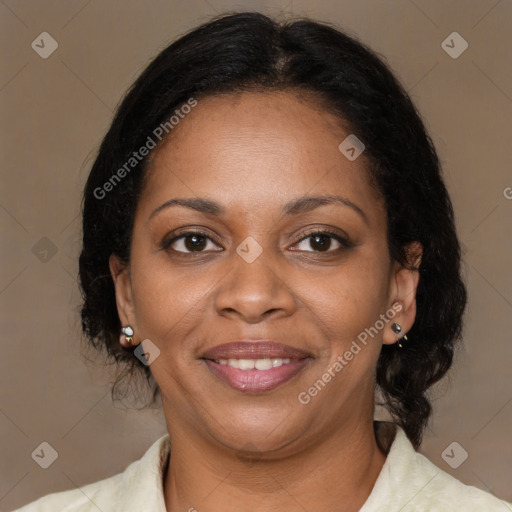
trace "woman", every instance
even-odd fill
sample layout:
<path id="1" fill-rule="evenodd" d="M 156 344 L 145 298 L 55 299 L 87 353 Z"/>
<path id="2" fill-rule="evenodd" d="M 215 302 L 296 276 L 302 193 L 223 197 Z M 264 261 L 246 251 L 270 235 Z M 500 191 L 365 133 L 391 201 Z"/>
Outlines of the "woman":
<path id="1" fill-rule="evenodd" d="M 331 27 L 306 20 L 281 25 L 258 13 L 225 16 L 203 25 L 164 49 L 140 76 L 123 101 L 102 144 L 85 188 L 80 278 L 84 297 L 82 325 L 92 344 L 125 365 L 125 377 L 141 371 L 162 401 L 168 432 L 122 474 L 76 489 L 43 497 L 20 511 L 257 511 L 400 511 L 505 510 L 511 507 L 487 492 L 463 485 L 416 452 L 432 409 L 425 392 L 449 370 L 455 345 L 460 338 L 467 293 L 460 272 L 460 251 L 451 206 L 434 148 L 410 99 L 382 61 L 358 42 Z M 372 421 L 377 392 L 395 422 Z"/>

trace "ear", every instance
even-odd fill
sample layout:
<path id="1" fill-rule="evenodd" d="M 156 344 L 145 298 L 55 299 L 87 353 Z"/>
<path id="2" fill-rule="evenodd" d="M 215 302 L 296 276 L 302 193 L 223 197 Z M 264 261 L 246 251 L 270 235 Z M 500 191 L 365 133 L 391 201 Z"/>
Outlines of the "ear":
<path id="1" fill-rule="evenodd" d="M 133 296 L 129 266 L 125 263 L 116 255 L 112 254 L 109 259 L 109 266 L 112 278 L 114 282 L 116 301 L 118 313 L 122 326 L 130 325 L 137 333 L 137 328 L 135 324 L 135 316 Z M 123 346 L 129 347 L 129 344 L 122 342 Z"/>
<path id="2" fill-rule="evenodd" d="M 393 309 L 396 313 L 385 329 L 382 340 L 384 344 L 393 344 L 405 335 L 412 327 L 414 323 L 416 314 L 416 294 L 419 281 L 419 274 L 418 270 L 421 262 L 423 252 L 423 248 L 420 242 L 415 241 L 407 245 L 406 249 L 409 265 L 412 269 L 407 268 L 394 261 L 390 282 L 388 310 Z M 391 329 L 391 325 L 396 322 L 402 327 L 401 333 L 396 333 Z"/>

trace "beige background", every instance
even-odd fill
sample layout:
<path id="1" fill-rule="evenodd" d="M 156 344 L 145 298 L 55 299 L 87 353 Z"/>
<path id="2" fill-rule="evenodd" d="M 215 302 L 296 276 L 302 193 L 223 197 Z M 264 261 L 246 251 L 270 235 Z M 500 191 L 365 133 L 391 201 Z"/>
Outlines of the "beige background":
<path id="1" fill-rule="evenodd" d="M 166 432 L 161 412 L 126 410 L 110 403 L 109 373 L 96 364 L 85 364 L 79 353 L 78 291 L 76 281 L 79 240 L 79 196 L 93 157 L 122 94 L 148 62 L 167 43 L 210 16 L 228 10 L 258 10 L 273 14 L 284 12 L 334 22 L 384 55 L 412 96 L 426 120 L 441 157 L 455 209 L 458 229 L 464 247 L 470 300 L 466 320 L 465 348 L 459 354 L 450 378 L 437 388 L 434 418 L 421 449 L 436 465 L 463 481 L 512 501 L 512 369 L 512 274 L 510 270 L 512 230 L 512 189 L 510 142 L 512 138 L 512 1 L 377 0 L 252 2 L 234 2 L 226 0 L 148 1 L 68 1 L 4 0 L 0 5 L 2 65 L 0 96 L 2 107 L 2 182 L 0 220 L 2 231 L 2 267 L 0 282 L 2 355 L 1 360 L 0 429 L 2 433 L 0 460 L 0 510 L 9 510 L 46 494 L 96 481 L 122 471 L 128 463 L 140 457 L 154 440 Z M 30 453 L 44 440 L 58 451 L 58 459 L 46 471 L 38 467 Z M 457 59 L 450 58 L 440 43 L 455 30 L 469 42 L 469 48 Z M 60 46 L 48 59 L 42 59 L 30 46 L 42 31 L 50 33 Z M 470 454 L 458 469 L 452 469 L 440 455 L 455 440 Z"/>

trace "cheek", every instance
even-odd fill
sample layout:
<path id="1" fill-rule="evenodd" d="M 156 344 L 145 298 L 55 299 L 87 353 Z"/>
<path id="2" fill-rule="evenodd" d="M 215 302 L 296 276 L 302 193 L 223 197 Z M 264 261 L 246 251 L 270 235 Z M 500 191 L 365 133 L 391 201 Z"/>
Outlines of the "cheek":
<path id="1" fill-rule="evenodd" d="M 181 403 L 184 408 L 183 389 L 195 385 L 189 382 L 190 371 L 196 371 L 200 362 L 196 361 L 193 355 L 194 341 L 197 337 L 197 331 L 205 317 L 205 293 L 216 282 L 208 273 L 192 276 L 185 271 L 171 267 L 161 256 L 133 254 L 132 281 L 138 335 L 143 339 L 149 339 L 160 349 L 160 356 L 151 366 L 151 373 L 160 387 L 168 396 L 172 396 L 173 403 Z"/>
<path id="2" fill-rule="evenodd" d="M 360 251 L 359 255 L 354 255 L 349 261 L 337 268 L 333 268 L 329 274 L 322 277 L 306 278 L 309 283 L 308 293 L 303 295 L 308 297 L 308 301 L 317 316 L 344 338 L 356 335 L 361 330 L 374 323 L 385 307 L 387 300 L 388 276 L 385 265 L 370 254 Z"/>
<path id="3" fill-rule="evenodd" d="M 164 342 L 170 339 L 177 340 L 176 333 L 183 333 L 188 324 L 196 322 L 207 292 L 215 284 L 215 279 L 208 273 L 191 266 L 186 269 L 173 268 L 163 253 L 146 253 L 142 250 L 134 250 L 132 256 L 131 275 L 137 325 L 142 336 Z"/>

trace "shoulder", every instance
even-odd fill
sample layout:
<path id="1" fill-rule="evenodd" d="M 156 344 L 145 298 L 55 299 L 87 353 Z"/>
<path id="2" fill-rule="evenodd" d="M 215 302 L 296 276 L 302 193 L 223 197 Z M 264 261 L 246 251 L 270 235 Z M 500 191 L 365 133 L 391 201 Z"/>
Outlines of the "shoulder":
<path id="1" fill-rule="evenodd" d="M 360 512 L 387 511 L 415 512 L 419 511 L 440 512 L 459 510 L 479 512 L 483 510 L 490 512 L 501 512 L 512 511 L 512 505 L 483 490 L 464 484 L 441 469 L 424 456 L 416 451 L 403 430 L 397 426 L 387 456 L 386 461 L 367 501 Z"/>
<path id="2" fill-rule="evenodd" d="M 49 494 L 12 512 L 97 512 L 98 510 L 128 512 L 144 510 L 151 510 L 155 512 L 165 512 L 162 476 L 169 456 L 170 448 L 169 436 L 166 434 L 152 444 L 142 458 L 130 464 L 123 472 L 102 480 L 75 489 Z"/>
<path id="3" fill-rule="evenodd" d="M 412 459 L 411 468 L 410 484 L 416 493 L 410 503 L 403 511 L 416 510 L 420 507 L 425 510 L 438 511 L 458 510 L 473 511 L 503 512 L 512 511 L 512 505 L 496 497 L 492 494 L 475 487 L 467 485 L 450 475 L 434 464 L 422 454 L 416 452 Z"/>
<path id="4" fill-rule="evenodd" d="M 122 472 L 112 477 L 75 489 L 50 494 L 42 497 L 12 512 L 53 512 L 57 511 L 64 512 L 86 512 L 98 510 L 96 503 L 100 490 L 102 495 L 100 498 L 104 501 L 109 499 L 111 503 L 115 503 L 115 496 L 120 494 L 118 493 L 122 483 Z"/>

